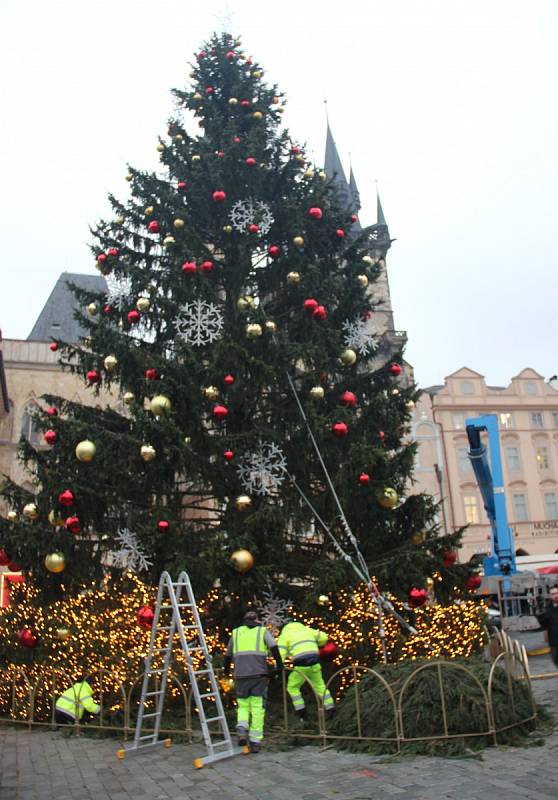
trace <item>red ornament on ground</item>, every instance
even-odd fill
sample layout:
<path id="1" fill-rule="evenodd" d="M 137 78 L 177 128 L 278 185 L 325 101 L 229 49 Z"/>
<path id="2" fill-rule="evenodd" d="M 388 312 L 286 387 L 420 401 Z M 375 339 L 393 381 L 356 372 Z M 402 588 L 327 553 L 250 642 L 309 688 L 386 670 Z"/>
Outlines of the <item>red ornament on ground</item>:
<path id="1" fill-rule="evenodd" d="M 323 213 L 320 207 L 311 207 L 308 211 L 309 216 L 314 219 L 318 220 L 322 219 Z"/>
<path id="2" fill-rule="evenodd" d="M 217 203 L 224 202 L 226 199 L 226 195 L 225 191 L 221 190 L 215 190 L 212 195 L 212 197 L 213 201 Z"/>
<path id="3" fill-rule="evenodd" d="M 112 247 L 108 249 L 108 255 L 114 258 L 118 257 L 119 255 L 119 249 L 115 247 Z"/>
<path id="4" fill-rule="evenodd" d="M 186 189 L 186 185 L 187 185 L 185 181 L 179 181 L 177 184 L 177 188 L 181 191 Z"/>
<path id="5" fill-rule="evenodd" d="M 452 566 L 457 560 L 457 551 L 444 551 L 442 554 L 442 562 L 444 567 L 448 568 Z"/>
<path id="6" fill-rule="evenodd" d="M 44 437 L 45 441 L 50 445 L 54 445 L 57 439 L 57 435 L 56 431 L 50 429 L 45 432 Z"/>
<path id="7" fill-rule="evenodd" d="M 207 273 L 211 272 L 213 269 L 214 265 L 212 261 L 208 260 L 202 262 L 201 267 L 202 272 Z"/>
<path id="8" fill-rule="evenodd" d="M 409 605 L 413 608 L 417 608 L 425 604 L 428 594 L 426 589 L 420 588 L 412 588 L 409 593 Z"/>
<path id="9" fill-rule="evenodd" d="M 365 472 L 361 472 L 358 479 L 360 485 L 365 486 L 369 484 L 370 482 L 370 476 L 369 474 Z"/>
<path id="10" fill-rule="evenodd" d="M 253 234 L 254 234 L 259 232 L 259 227 L 257 224 L 253 223 L 248 226 L 248 231 Z"/>
<path id="11" fill-rule="evenodd" d="M 313 313 L 318 306 L 319 305 L 317 301 L 313 298 L 308 298 L 304 300 L 303 307 L 307 312 L 312 313 Z"/>
<path id="12" fill-rule="evenodd" d="M 389 372 L 394 376 L 398 376 L 400 375 L 402 370 L 400 365 L 394 362 L 394 363 L 390 364 L 389 368 Z"/>
<path id="13" fill-rule="evenodd" d="M 225 385 L 230 386 L 234 383 L 235 379 L 233 375 L 232 374 L 229 374 L 225 375 L 223 380 L 224 380 Z"/>
<path id="14" fill-rule="evenodd" d="M 58 501 L 61 505 L 65 507 L 69 507 L 74 504 L 75 498 L 72 491 L 67 489 L 60 493 L 58 497 Z"/>
<path id="15" fill-rule="evenodd" d="M 271 258 L 278 258 L 280 254 L 280 247 L 276 245 L 271 245 L 268 249 L 268 254 L 269 254 Z"/>
<path id="16" fill-rule="evenodd" d="M 182 272 L 185 274 L 191 275 L 196 273 L 197 269 L 197 267 L 196 263 L 191 261 L 187 261 L 182 264 Z"/>
<path id="17" fill-rule="evenodd" d="M 145 605 L 141 607 L 138 611 L 136 616 L 138 624 L 142 627 L 146 629 L 151 629 L 154 619 L 154 609 L 150 606 Z"/>
<path id="18" fill-rule="evenodd" d="M 150 221 L 147 227 L 148 227 L 148 231 L 151 233 L 158 233 L 160 230 L 160 226 L 158 222 L 159 221 L 153 220 L 151 221 Z"/>
<path id="19" fill-rule="evenodd" d="M 151 381 L 151 380 L 155 380 L 159 378 L 159 374 L 155 368 L 150 368 L 145 371 L 145 379 Z"/>
<path id="20" fill-rule="evenodd" d="M 100 382 L 101 378 L 100 373 L 96 370 L 89 370 L 86 375 L 87 380 L 89 384 L 92 384 Z"/>
<path id="21" fill-rule="evenodd" d="M 0 566 L 7 566 L 10 562 L 10 558 L 4 549 L 0 549 Z"/>
<path id="22" fill-rule="evenodd" d="M 81 531 L 81 526 L 79 518 L 74 514 L 66 519 L 65 525 L 69 532 L 73 534 L 79 534 Z"/>
<path id="23" fill-rule="evenodd" d="M 34 632 L 29 628 L 22 628 L 18 633 L 18 639 L 20 643 L 23 647 L 30 648 L 34 648 L 38 642 L 38 638 Z"/>
<path id="24" fill-rule="evenodd" d="M 339 402 L 343 405 L 347 407 L 353 408 L 358 404 L 358 400 L 356 396 L 353 392 L 349 391 L 344 391 L 339 398 Z"/>
<path id="25" fill-rule="evenodd" d="M 139 322 L 141 315 L 139 311 L 135 310 L 131 310 L 127 315 L 128 322 L 131 324 L 135 324 Z"/>
<path id="26" fill-rule="evenodd" d="M 328 662 L 332 661 L 338 656 L 340 651 L 338 647 L 332 640 L 326 642 L 323 646 L 319 648 L 319 652 L 321 660 Z"/>
<path id="27" fill-rule="evenodd" d="M 322 321 L 327 319 L 327 312 L 326 308 L 322 305 L 318 305 L 312 313 L 313 318 Z"/>
<path id="28" fill-rule="evenodd" d="M 477 575 L 471 575 L 467 580 L 466 586 L 469 591 L 476 591 L 482 585 L 482 580 L 481 576 Z"/>
<path id="29" fill-rule="evenodd" d="M 50 350 L 54 352 L 56 352 L 58 349 L 58 345 L 56 342 L 52 342 L 49 346 Z"/>
<path id="30" fill-rule="evenodd" d="M 342 229 L 338 228 L 337 230 L 336 228 L 336 236 L 339 238 L 344 238 L 345 236 L 345 231 Z"/>
<path id="31" fill-rule="evenodd" d="M 46 414 L 49 416 L 58 416 L 58 411 L 56 407 L 48 407 L 46 410 Z"/>
<path id="32" fill-rule="evenodd" d="M 97 262 L 102 265 L 103 264 L 105 263 L 107 259 L 107 255 L 104 253 L 100 253 L 97 257 Z"/>
<path id="33" fill-rule="evenodd" d="M 165 533 L 168 531 L 169 527 L 169 522 L 165 520 L 160 520 L 157 524 L 157 528 L 159 532 Z"/>
<path id="34" fill-rule="evenodd" d="M 234 456 L 234 452 L 233 451 L 229 449 L 224 451 L 223 455 L 226 461 L 230 461 L 232 460 Z"/>
<path id="35" fill-rule="evenodd" d="M 343 422 L 338 422 L 333 424 L 331 428 L 332 432 L 336 437 L 340 438 L 345 437 L 348 433 L 348 426 Z"/>
<path id="36" fill-rule="evenodd" d="M 256 164 L 256 160 L 255 158 L 250 156 L 245 159 L 245 163 L 249 166 L 253 166 Z"/>
<path id="37" fill-rule="evenodd" d="M 228 414 L 228 409 L 225 405 L 218 404 L 213 407 L 212 413 L 214 418 L 219 421 L 225 419 Z"/>

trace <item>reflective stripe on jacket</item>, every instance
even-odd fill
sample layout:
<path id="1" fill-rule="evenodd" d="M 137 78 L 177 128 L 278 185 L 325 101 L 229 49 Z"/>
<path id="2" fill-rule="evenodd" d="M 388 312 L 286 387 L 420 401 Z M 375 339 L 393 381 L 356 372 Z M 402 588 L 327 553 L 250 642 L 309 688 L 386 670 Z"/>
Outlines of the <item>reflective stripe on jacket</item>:
<path id="1" fill-rule="evenodd" d="M 63 711 L 74 719 L 81 720 L 84 710 L 94 714 L 100 712 L 100 707 L 93 700 L 91 687 L 86 681 L 76 683 L 61 695 L 56 702 L 56 709 Z"/>
<path id="2" fill-rule="evenodd" d="M 293 622 L 285 624 L 278 639 L 278 645 L 283 659 L 289 657 L 296 663 L 297 659 L 312 655 L 318 655 L 320 646 L 324 645 L 328 641 L 329 637 L 327 634 L 319 630 L 308 627 L 299 622 Z"/>
<path id="3" fill-rule="evenodd" d="M 234 660 L 235 678 L 261 676 L 267 674 L 267 658 L 270 648 L 275 646 L 275 641 L 269 631 L 262 626 L 250 626 L 242 625 L 233 630 L 231 639 L 228 646 L 228 653 Z"/>

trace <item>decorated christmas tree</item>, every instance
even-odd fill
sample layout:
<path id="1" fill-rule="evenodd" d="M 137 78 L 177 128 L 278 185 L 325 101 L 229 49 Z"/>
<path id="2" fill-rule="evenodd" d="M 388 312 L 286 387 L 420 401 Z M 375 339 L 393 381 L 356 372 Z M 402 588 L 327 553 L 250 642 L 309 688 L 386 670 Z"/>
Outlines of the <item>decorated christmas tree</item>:
<path id="1" fill-rule="evenodd" d="M 177 109 L 158 145 L 162 169 L 155 174 L 129 167 L 127 199 L 109 198 L 115 214 L 94 227 L 93 257 L 109 285 L 108 294 L 92 294 L 74 287 L 88 335 L 79 345 L 54 341 L 65 367 L 80 374 L 92 390 L 111 389 L 116 400 L 110 407 L 88 406 L 48 395 L 37 421 L 45 443 L 36 449 L 22 439 L 20 455 L 35 479 L 36 496 L 9 482 L 2 491 L 12 510 L 0 523 L 2 557 L 22 564 L 46 603 L 131 569 L 147 581 L 156 582 L 162 570 L 188 570 L 199 596 L 217 586 L 243 604 L 271 588 L 276 601 L 289 599 L 297 607 L 318 609 L 317 597 L 352 587 L 359 579 L 339 550 L 354 554 L 354 541 L 381 588 L 406 598 L 436 574 L 438 596 L 448 596 L 466 577 L 466 569 L 452 563 L 458 536 L 441 537 L 436 524 L 436 508 L 430 496 L 410 494 L 415 447 L 407 435 L 417 389 L 403 370 L 402 352 L 385 353 L 375 332 L 375 283 L 381 271 L 375 228 L 361 228 L 354 205 L 281 127 L 284 97 L 230 35 L 215 35 L 195 59 L 189 88 L 174 91 Z"/>

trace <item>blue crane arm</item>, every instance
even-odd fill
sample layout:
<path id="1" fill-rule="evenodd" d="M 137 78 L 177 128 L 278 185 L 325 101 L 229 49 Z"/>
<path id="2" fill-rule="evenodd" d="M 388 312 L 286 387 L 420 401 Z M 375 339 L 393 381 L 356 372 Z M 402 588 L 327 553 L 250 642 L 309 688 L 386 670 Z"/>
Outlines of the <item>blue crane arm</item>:
<path id="1" fill-rule="evenodd" d="M 487 448 L 482 442 L 480 434 L 480 429 L 474 425 L 467 425 L 466 429 L 469 443 L 469 456 L 471 463 L 481 494 L 483 500 L 483 504 L 491 525 L 494 526 L 496 522 L 495 517 L 494 490 L 492 475 L 489 464 Z"/>

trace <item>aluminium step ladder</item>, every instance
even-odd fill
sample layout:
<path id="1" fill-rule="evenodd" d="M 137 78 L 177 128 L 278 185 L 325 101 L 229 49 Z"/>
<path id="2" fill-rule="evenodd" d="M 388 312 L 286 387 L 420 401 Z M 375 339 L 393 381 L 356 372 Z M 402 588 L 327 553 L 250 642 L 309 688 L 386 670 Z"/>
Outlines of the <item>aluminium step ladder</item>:
<path id="1" fill-rule="evenodd" d="M 173 639 L 178 634 L 186 660 L 193 695 L 208 755 L 193 762 L 198 769 L 207 764 L 246 752 L 246 748 L 233 745 L 210 655 L 189 577 L 185 571 L 181 572 L 177 582 L 173 582 L 169 573 L 165 571 L 161 576 L 159 584 L 148 655 L 146 656 L 140 704 L 133 743 L 128 747 L 118 751 L 118 758 L 161 743 L 170 746 L 170 739 L 160 739 L 159 734 L 172 651 Z M 162 667 L 153 668 L 153 656 L 163 656 Z M 208 690 L 201 691 L 197 680 L 203 677 L 208 682 Z M 166 633 L 166 645 L 157 646 L 159 632 Z M 153 727 L 142 734 L 143 725 L 148 719 Z M 154 703 L 154 711 L 144 708 L 147 699 Z M 202 655 L 196 664 L 191 657 L 195 654 Z M 216 723 L 217 730 L 209 728 L 212 723 Z M 184 620 L 183 611 L 191 618 Z M 150 690 L 150 680 L 154 682 Z"/>

